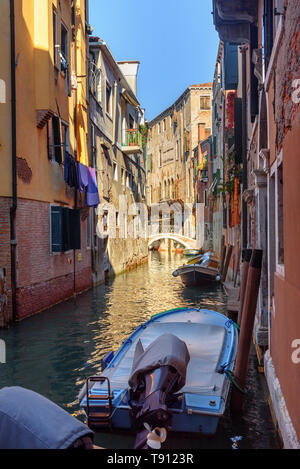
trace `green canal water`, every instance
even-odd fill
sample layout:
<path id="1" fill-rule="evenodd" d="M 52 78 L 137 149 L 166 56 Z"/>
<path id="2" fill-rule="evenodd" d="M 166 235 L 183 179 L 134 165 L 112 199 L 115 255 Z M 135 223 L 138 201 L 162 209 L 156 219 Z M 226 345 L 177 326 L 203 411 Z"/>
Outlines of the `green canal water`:
<path id="1" fill-rule="evenodd" d="M 181 255 L 154 252 L 149 254 L 149 262 L 136 270 L 119 276 L 114 280 L 15 325 L 7 330 L 0 330 L 0 338 L 6 342 L 6 364 L 0 364 L 0 388 L 7 386 L 22 386 L 40 393 L 62 407 L 81 420 L 84 418 L 80 411 L 76 397 L 86 378 L 99 372 L 101 359 L 110 350 L 117 350 L 122 343 L 135 328 L 154 314 L 176 307 L 193 306 L 216 310 L 221 313 L 226 313 L 225 303 L 226 299 L 221 286 L 213 289 L 189 288 L 184 287 L 179 278 L 173 278 L 171 272 L 184 262 Z M 231 437 L 242 436 L 238 444 L 240 448 L 277 448 L 278 444 L 267 402 L 267 396 L 263 377 L 257 372 L 255 352 L 251 353 L 249 375 L 243 415 L 233 419 L 229 411 L 220 422 L 216 436 L 212 439 L 205 439 L 198 436 L 169 436 L 166 447 L 175 449 L 232 448 Z M 106 432 L 96 435 L 95 442 L 101 446 L 114 449 L 133 448 L 134 436 L 127 433 L 115 434 Z"/>

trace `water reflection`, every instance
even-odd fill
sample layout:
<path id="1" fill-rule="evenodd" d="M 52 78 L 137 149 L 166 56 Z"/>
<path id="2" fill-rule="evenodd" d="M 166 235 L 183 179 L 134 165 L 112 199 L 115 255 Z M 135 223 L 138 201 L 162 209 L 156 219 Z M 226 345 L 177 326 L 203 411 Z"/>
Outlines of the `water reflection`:
<path id="1" fill-rule="evenodd" d="M 7 363 L 0 366 L 0 388 L 4 386 L 20 385 L 41 393 L 76 416 L 82 417 L 75 397 L 87 377 L 99 372 L 101 359 L 109 350 L 117 350 L 121 344 L 136 327 L 156 313 L 176 307 L 189 306 L 203 307 L 225 313 L 225 296 L 220 286 L 212 289 L 190 288 L 183 287 L 180 278 L 174 278 L 171 274 L 173 270 L 184 262 L 181 255 L 154 252 L 150 254 L 148 263 L 131 272 L 119 276 L 113 281 L 37 315 L 18 324 L 6 331 L 0 331 L 0 337 L 6 341 L 7 353 Z M 251 382 L 253 399 L 250 395 L 249 414 L 242 422 L 234 423 L 230 417 L 225 418 L 219 429 L 217 437 L 210 442 L 200 443 L 197 437 L 185 439 L 175 437 L 170 439 L 168 445 L 179 448 L 216 447 L 231 448 L 232 444 L 230 438 L 236 435 L 244 435 L 240 446 L 249 447 L 274 447 L 275 438 L 271 421 L 263 393 L 257 383 L 257 378 L 254 374 Z M 95 438 L 98 444 L 108 448 L 121 448 L 132 447 L 134 437 L 127 434 L 117 435 L 103 433 Z M 264 411 L 264 419 L 259 418 Z"/>

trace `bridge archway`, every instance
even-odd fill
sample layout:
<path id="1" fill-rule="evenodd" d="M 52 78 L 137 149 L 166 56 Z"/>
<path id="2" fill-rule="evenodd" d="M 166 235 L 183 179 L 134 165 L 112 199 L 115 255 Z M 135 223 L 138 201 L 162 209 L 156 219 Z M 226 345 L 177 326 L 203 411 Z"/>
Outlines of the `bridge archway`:
<path id="1" fill-rule="evenodd" d="M 175 241 L 185 247 L 183 248 L 190 249 L 197 249 L 199 248 L 198 241 L 194 239 L 171 233 L 161 233 L 156 235 L 152 235 L 148 240 L 148 248 L 150 249 L 155 242 L 164 240 L 169 239 Z"/>

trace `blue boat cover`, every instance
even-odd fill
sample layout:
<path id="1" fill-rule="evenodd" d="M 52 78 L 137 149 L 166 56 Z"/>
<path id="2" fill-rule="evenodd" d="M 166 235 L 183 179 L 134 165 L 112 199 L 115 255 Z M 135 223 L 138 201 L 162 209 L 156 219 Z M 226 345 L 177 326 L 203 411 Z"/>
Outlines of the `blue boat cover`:
<path id="1" fill-rule="evenodd" d="M 46 398 L 32 391 L 19 387 L 5 387 L 0 390 L 0 449 L 65 449 L 70 447 L 76 440 L 85 436 L 89 436 L 93 439 L 93 432 L 85 425 L 79 421 L 55 404 Z"/>

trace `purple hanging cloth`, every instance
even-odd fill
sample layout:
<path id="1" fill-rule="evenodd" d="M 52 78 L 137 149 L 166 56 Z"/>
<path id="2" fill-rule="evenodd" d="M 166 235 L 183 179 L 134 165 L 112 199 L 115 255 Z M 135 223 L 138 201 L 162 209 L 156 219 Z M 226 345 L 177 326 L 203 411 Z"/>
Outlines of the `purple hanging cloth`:
<path id="1" fill-rule="evenodd" d="M 85 192 L 86 188 L 88 184 L 88 167 L 82 164 L 83 163 L 78 163 L 78 185 L 80 192 Z"/>
<path id="2" fill-rule="evenodd" d="M 86 189 L 86 205 L 89 206 L 97 206 L 100 202 L 98 188 L 97 181 L 97 177 L 95 169 L 87 167 L 88 181 L 88 183 Z"/>

